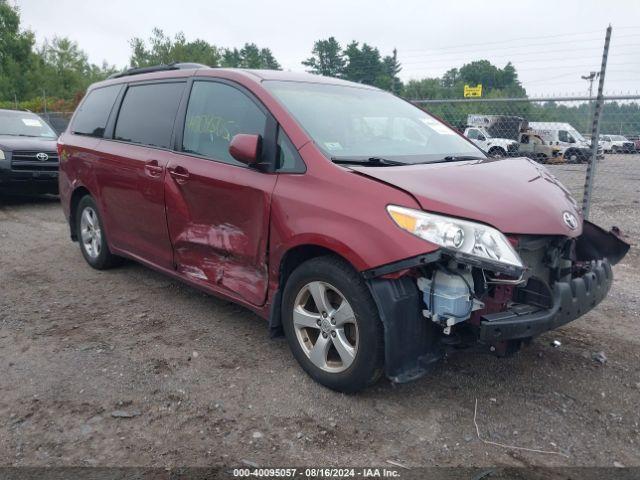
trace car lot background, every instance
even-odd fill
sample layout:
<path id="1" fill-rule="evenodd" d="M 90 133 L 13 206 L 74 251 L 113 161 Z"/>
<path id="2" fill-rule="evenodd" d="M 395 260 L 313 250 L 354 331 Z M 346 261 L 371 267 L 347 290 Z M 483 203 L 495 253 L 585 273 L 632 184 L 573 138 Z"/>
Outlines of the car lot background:
<path id="1" fill-rule="evenodd" d="M 591 313 L 557 331 L 546 333 L 513 358 L 501 359 L 478 353 L 462 352 L 446 359 L 432 374 L 406 386 L 383 382 L 359 395 L 349 396 L 328 391 L 308 378 L 293 359 L 284 340 L 269 340 L 266 323 L 245 309 L 201 293 L 133 262 L 111 271 L 94 271 L 82 260 L 78 245 L 69 241 L 68 228 L 56 198 L 0 198 L 0 362 L 0 463 L 18 465 L 389 465 L 388 460 L 406 465 L 640 465 L 640 356 L 639 311 L 640 257 L 634 247 L 614 271 L 616 279 L 609 297 Z M 600 163 L 592 211 L 592 220 L 606 227 L 621 226 L 635 247 L 640 234 L 639 199 L 640 155 L 606 155 Z M 549 169 L 572 190 L 584 184 L 584 165 L 549 165 Z M 541 454 L 484 444 L 477 437 L 473 421 L 476 398 L 478 402 L 477 421 L 482 437 L 510 445 L 557 451 L 563 455 Z M 557 339 L 561 347 L 550 346 Z"/>

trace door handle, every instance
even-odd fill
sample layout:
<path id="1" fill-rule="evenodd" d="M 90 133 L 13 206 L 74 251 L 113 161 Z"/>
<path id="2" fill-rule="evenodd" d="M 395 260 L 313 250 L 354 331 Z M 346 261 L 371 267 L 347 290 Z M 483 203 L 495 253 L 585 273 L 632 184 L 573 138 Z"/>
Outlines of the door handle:
<path id="1" fill-rule="evenodd" d="M 161 175 L 163 171 L 163 167 L 159 165 L 157 160 L 151 160 L 145 164 L 145 169 L 150 177 L 157 177 Z"/>
<path id="2" fill-rule="evenodd" d="M 177 167 L 172 167 L 168 169 L 170 175 L 175 179 L 177 183 L 184 183 L 188 180 L 190 175 L 187 169 L 181 166 L 175 166 Z"/>

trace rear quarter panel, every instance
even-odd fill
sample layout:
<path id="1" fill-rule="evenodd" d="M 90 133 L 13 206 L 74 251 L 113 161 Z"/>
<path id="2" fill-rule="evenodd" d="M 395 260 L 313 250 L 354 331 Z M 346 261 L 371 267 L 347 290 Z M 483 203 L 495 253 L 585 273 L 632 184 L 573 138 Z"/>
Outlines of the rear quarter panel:
<path id="1" fill-rule="evenodd" d="M 96 151 L 101 140 L 97 138 L 83 136 L 73 135 L 66 132 L 61 135 L 58 140 L 58 149 L 60 161 L 59 168 L 59 192 L 62 208 L 66 219 L 69 220 L 70 210 L 70 201 L 74 190 L 82 186 L 89 190 L 99 203 L 93 165 L 97 158 Z"/>

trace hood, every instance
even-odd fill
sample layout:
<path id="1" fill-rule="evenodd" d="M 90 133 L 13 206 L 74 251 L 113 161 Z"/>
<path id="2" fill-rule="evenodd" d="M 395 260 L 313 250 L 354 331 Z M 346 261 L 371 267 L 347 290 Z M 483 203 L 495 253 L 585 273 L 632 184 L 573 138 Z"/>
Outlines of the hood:
<path id="1" fill-rule="evenodd" d="M 28 151 L 41 150 L 47 152 L 51 152 L 56 151 L 56 146 L 57 140 L 55 139 L 36 137 L 26 137 L 6 136 L 0 135 L 0 149 L 4 151 L 12 151 L 16 150 L 21 151 L 23 150 Z"/>
<path id="2" fill-rule="evenodd" d="M 361 174 L 401 189 L 412 195 L 424 210 L 477 221 L 490 225 L 506 233 L 521 234 L 577 236 L 582 233 L 582 216 L 575 201 L 563 185 L 544 167 L 526 158 L 510 158 L 506 159 L 485 159 L 477 161 L 457 162 L 391 167 L 349 167 Z M 579 222 L 574 230 L 564 222 L 565 212 L 572 213 Z"/>

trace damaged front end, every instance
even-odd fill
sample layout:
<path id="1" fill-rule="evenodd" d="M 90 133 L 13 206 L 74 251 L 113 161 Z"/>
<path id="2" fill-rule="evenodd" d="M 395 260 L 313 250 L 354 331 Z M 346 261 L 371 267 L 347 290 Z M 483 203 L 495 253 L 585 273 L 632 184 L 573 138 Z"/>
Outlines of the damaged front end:
<path id="1" fill-rule="evenodd" d="M 420 377 L 449 350 L 482 344 L 500 356 L 516 352 L 521 344 L 542 333 L 568 323 L 591 310 L 607 295 L 613 280 L 611 266 L 619 262 L 627 253 L 629 245 L 621 239 L 617 229 L 607 232 L 585 220 L 582 234 L 578 237 L 522 235 L 508 238 L 522 261 L 522 267 L 494 263 L 489 260 L 482 260 L 445 248 L 423 255 L 368 270 L 364 274 L 380 313 L 385 332 L 385 366 L 387 376 L 397 382 L 405 382 Z"/>

